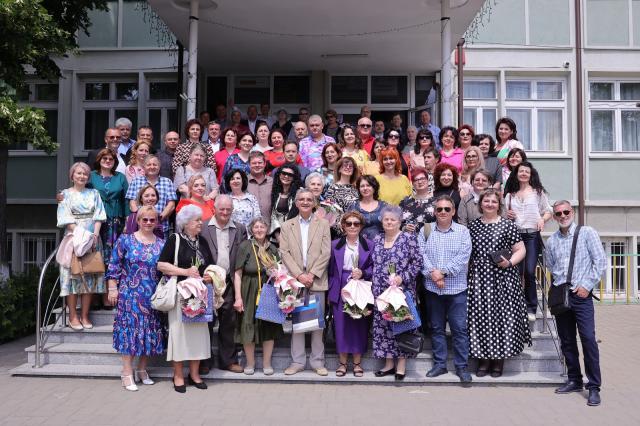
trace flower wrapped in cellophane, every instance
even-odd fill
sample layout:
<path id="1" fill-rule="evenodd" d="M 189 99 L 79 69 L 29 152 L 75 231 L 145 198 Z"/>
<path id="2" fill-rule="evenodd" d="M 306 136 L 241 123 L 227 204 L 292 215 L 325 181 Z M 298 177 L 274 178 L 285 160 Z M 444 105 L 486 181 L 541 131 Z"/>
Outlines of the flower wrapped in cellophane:
<path id="1" fill-rule="evenodd" d="M 373 294 L 371 289 L 372 283 L 369 281 L 351 279 L 347 283 L 341 290 L 341 294 L 343 302 L 343 312 L 348 314 L 352 319 L 359 319 L 371 315 L 374 302 Z"/>
<path id="2" fill-rule="evenodd" d="M 376 300 L 376 305 L 381 314 L 383 319 L 390 322 L 401 322 L 407 320 L 414 320 L 413 316 L 407 302 L 405 294 L 402 289 L 396 284 L 395 279 L 396 275 L 395 270 L 395 264 L 391 263 L 389 266 L 389 286 Z"/>
<path id="3" fill-rule="evenodd" d="M 271 278 L 274 286 L 276 288 L 279 300 L 279 304 L 278 305 L 282 312 L 288 314 L 293 311 L 300 292 L 304 287 L 304 285 L 288 274 L 286 267 L 280 263 L 278 263 Z"/>
<path id="4" fill-rule="evenodd" d="M 317 216 L 328 221 L 330 228 L 338 223 L 339 223 L 339 219 L 344 212 L 342 208 L 336 202 L 329 200 L 322 200 L 319 204 L 319 208 L 316 212 Z"/>

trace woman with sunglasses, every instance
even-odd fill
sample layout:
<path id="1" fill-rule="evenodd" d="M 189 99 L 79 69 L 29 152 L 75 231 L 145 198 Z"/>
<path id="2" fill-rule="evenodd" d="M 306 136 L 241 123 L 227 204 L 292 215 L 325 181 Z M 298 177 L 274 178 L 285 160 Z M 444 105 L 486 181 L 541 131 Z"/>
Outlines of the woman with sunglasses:
<path id="1" fill-rule="evenodd" d="M 122 355 L 123 368 L 121 374 L 122 386 L 129 391 L 138 391 L 136 381 L 141 381 L 145 386 L 154 384 L 146 370 L 148 357 L 162 354 L 164 350 L 163 328 L 159 312 L 152 309 L 150 300 L 155 290 L 160 275 L 156 268 L 165 241 L 157 237 L 154 233 L 158 219 L 158 214 L 153 206 L 143 205 L 137 212 L 138 230 L 132 234 L 122 235 L 117 240 L 111 255 L 106 277 L 108 285 L 108 298 L 110 303 L 116 305 L 116 312 L 113 327 L 113 348 Z M 139 357 L 137 366 L 134 373 L 133 362 L 134 357 Z"/>
<path id="2" fill-rule="evenodd" d="M 369 156 L 366 151 L 362 147 L 362 143 L 353 127 L 346 125 L 338 135 L 338 144 L 341 149 L 343 157 L 349 157 L 354 159 L 360 172 L 368 160 L 369 162 Z"/>
<path id="3" fill-rule="evenodd" d="M 380 187 L 380 199 L 388 204 L 396 206 L 406 197 L 412 194 L 412 186 L 407 176 L 401 174 L 401 158 L 398 151 L 395 148 L 389 147 L 380 152 L 379 160 L 380 174 L 376 176 Z"/>
<path id="4" fill-rule="evenodd" d="M 537 261 L 542 249 L 541 232 L 544 228 L 545 223 L 552 217 L 552 208 L 550 207 L 546 191 L 541 182 L 537 171 L 530 162 L 523 162 L 515 167 L 504 188 L 505 202 L 507 209 L 506 217 L 514 222 L 526 249 L 526 257 L 520 268 L 521 272 L 524 276 L 524 284 L 529 322 L 535 321 L 538 301 L 537 296 L 536 278 L 535 274 Z"/>
<path id="5" fill-rule="evenodd" d="M 424 158 L 423 159 L 424 152 L 434 147 L 433 137 L 432 133 L 428 130 L 420 130 L 417 135 L 417 140 L 413 150 L 409 154 L 409 169 L 413 175 L 413 169 L 420 168 L 424 169 L 425 165 Z"/>
<path id="6" fill-rule="evenodd" d="M 355 319 L 343 311 L 342 289 L 351 279 L 371 281 L 371 277 L 373 265 L 371 254 L 372 243 L 363 236 L 361 232 L 364 224 L 364 219 L 360 213 L 352 211 L 344 214 L 340 222 L 344 236 L 333 241 L 329 266 L 329 280 L 327 297 L 331 305 L 335 329 L 336 349 L 339 354 L 339 365 L 336 371 L 336 376 L 341 377 L 346 375 L 348 368 L 347 363 L 349 354 L 353 355 L 353 373 L 355 377 L 363 377 L 364 371 L 361 366 L 361 355 L 367 352 L 370 318 L 366 317 Z"/>
<path id="7" fill-rule="evenodd" d="M 531 337 L 527 319 L 526 308 L 518 270 L 515 266 L 525 258 L 525 248 L 514 222 L 501 217 L 502 203 L 500 192 L 494 189 L 487 189 L 479 195 L 479 210 L 482 216 L 469 224 L 472 247 L 468 277 L 468 330 L 470 338 L 470 356 L 478 359 L 477 377 L 483 377 L 489 374 L 493 377 L 501 377 L 505 359 L 517 355 L 523 351 L 525 343 L 531 344 Z M 505 253 L 499 257 L 495 254 L 501 251 Z"/>
<path id="8" fill-rule="evenodd" d="M 401 172 L 404 176 L 408 176 L 408 172 L 409 170 L 407 162 L 402 154 L 403 146 L 401 133 L 397 130 L 391 129 L 386 134 L 385 140 L 388 148 L 392 148 L 398 151 L 401 168 Z"/>
<path id="9" fill-rule="evenodd" d="M 460 149 L 465 150 L 471 146 L 475 134 L 474 130 L 472 126 L 468 124 L 464 124 L 459 127 L 458 131 L 459 135 Z"/>
<path id="10" fill-rule="evenodd" d="M 294 217 L 298 214 L 298 210 L 295 204 L 295 195 L 302 184 L 298 167 L 292 163 L 286 163 L 277 170 L 274 176 L 271 197 L 271 204 L 272 208 L 271 219 L 271 226 L 269 232 L 277 242 L 279 239 L 280 227 L 285 221 Z"/>
<path id="11" fill-rule="evenodd" d="M 357 165 L 354 159 L 350 157 L 344 157 L 338 161 L 334 175 L 334 182 L 325 190 L 324 198 L 329 201 L 335 202 L 345 213 L 353 209 L 359 198 L 355 183 L 359 176 Z"/>
<path id="12" fill-rule="evenodd" d="M 159 193 L 155 186 L 150 184 L 147 184 L 141 188 L 136 197 L 136 204 L 141 207 L 144 206 L 150 206 L 155 207 L 160 198 Z M 132 212 L 127 216 L 124 234 L 132 234 L 139 229 L 137 221 L 137 212 Z M 160 222 L 159 221 L 154 229 L 155 235 L 159 238 L 164 239 L 164 233 Z"/>
<path id="13" fill-rule="evenodd" d="M 473 190 L 472 186 L 471 177 L 477 170 L 484 169 L 484 161 L 482 153 L 478 147 L 471 146 L 464 150 L 463 167 L 460 176 L 460 193 L 463 198 Z"/>
<path id="14" fill-rule="evenodd" d="M 462 169 L 462 165 L 464 156 L 464 151 L 460 148 L 460 144 L 458 130 L 451 126 L 445 126 L 440 130 L 439 140 L 443 148 L 440 150 L 441 158 L 440 163 L 449 164 L 455 167 L 459 173 Z"/>

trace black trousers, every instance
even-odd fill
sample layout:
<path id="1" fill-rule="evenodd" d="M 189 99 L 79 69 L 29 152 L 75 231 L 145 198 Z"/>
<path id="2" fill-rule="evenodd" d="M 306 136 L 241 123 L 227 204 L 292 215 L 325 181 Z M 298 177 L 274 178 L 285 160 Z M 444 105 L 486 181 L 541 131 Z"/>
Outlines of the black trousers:
<path id="1" fill-rule="evenodd" d="M 599 390 L 601 385 L 601 376 L 599 360 L 599 351 L 595 333 L 595 326 L 593 301 L 591 297 L 582 298 L 571 292 L 570 299 L 571 309 L 563 314 L 557 315 L 556 320 L 562 351 L 567 365 L 568 379 L 579 383 L 583 382 L 577 343 L 576 327 L 582 344 L 585 371 L 588 381 L 585 388 Z"/>
<path id="2" fill-rule="evenodd" d="M 218 330 L 218 367 L 224 369 L 233 364 L 237 364 L 238 360 L 236 346 L 234 338 L 236 323 L 236 313 L 233 307 L 235 297 L 233 285 L 228 278 L 227 283 L 227 287 L 223 296 L 224 304 L 217 310 L 217 320 L 219 325 Z M 210 335 L 213 336 L 213 328 L 215 324 L 213 321 L 210 325 Z"/>

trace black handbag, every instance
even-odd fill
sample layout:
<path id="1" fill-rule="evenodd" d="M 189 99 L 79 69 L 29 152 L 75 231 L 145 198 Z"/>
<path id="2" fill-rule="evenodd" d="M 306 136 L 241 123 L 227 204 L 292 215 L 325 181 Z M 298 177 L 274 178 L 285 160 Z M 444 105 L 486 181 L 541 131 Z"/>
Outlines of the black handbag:
<path id="1" fill-rule="evenodd" d="M 578 225 L 574 233 L 571 250 L 568 268 L 567 278 L 567 282 L 557 285 L 551 284 L 548 294 L 548 304 L 550 313 L 555 316 L 562 314 L 570 310 L 571 307 L 570 302 L 571 285 L 575 255 L 578 237 L 581 226 Z"/>
<path id="2" fill-rule="evenodd" d="M 491 259 L 496 265 L 500 263 L 505 259 L 508 261 L 511 259 L 512 253 L 510 249 L 503 249 L 493 252 L 489 252 L 488 254 Z"/>
<path id="3" fill-rule="evenodd" d="M 424 344 L 424 339 L 421 333 L 417 329 L 413 330 L 402 333 L 395 336 L 395 340 L 398 347 L 402 352 L 413 354 L 417 354 L 421 352 Z"/>

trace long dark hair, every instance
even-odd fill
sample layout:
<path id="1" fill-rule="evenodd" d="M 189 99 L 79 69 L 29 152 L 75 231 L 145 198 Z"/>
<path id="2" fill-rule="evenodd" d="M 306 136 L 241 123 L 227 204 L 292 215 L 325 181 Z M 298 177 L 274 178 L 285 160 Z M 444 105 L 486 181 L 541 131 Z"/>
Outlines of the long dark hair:
<path id="1" fill-rule="evenodd" d="M 512 132 L 510 139 L 517 140 L 517 131 L 516 124 L 512 118 L 508 117 L 501 117 L 497 122 L 495 127 L 496 143 L 498 145 L 502 143 L 499 136 L 498 131 L 501 124 L 504 124 L 508 126 Z"/>
<path id="2" fill-rule="evenodd" d="M 296 164 L 292 163 L 286 163 L 279 167 L 273 178 L 273 183 L 271 197 L 271 202 L 272 208 L 276 207 L 279 196 L 283 191 L 283 187 L 280 178 L 283 169 L 290 169 L 293 171 L 294 175 L 288 194 L 289 197 L 294 197 L 298 189 L 303 186 L 299 169 Z"/>
<path id="3" fill-rule="evenodd" d="M 416 154 L 420 154 L 421 148 L 420 141 L 422 136 L 426 136 L 430 139 L 432 148 L 435 148 L 435 144 L 432 132 L 431 131 L 426 129 L 422 129 L 417 133 L 416 142 L 414 148 L 414 153 Z"/>
<path id="4" fill-rule="evenodd" d="M 520 184 L 517 177 L 519 169 L 522 167 L 528 167 L 531 172 L 529 182 L 531 186 L 539 195 L 543 193 L 547 193 L 546 189 L 542 185 L 538 172 L 529 161 L 523 161 L 512 171 L 505 185 L 504 194 L 514 194 L 520 190 Z"/>

